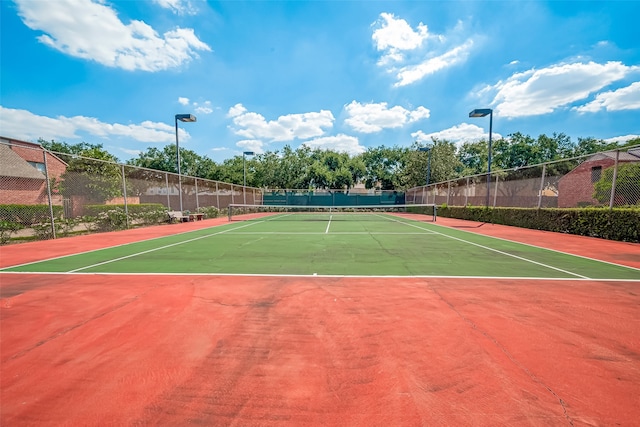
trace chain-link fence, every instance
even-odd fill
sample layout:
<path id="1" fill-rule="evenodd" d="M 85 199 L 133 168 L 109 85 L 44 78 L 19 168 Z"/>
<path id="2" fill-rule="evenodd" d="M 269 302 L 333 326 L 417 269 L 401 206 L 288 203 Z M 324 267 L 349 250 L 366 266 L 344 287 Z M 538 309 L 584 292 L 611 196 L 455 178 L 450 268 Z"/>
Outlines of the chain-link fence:
<path id="1" fill-rule="evenodd" d="M 592 206 L 612 207 L 619 206 L 640 206 L 640 146 L 633 147 L 516 169 L 493 171 L 490 176 L 477 175 L 410 189 L 406 192 L 381 192 L 360 194 L 354 189 L 348 191 L 265 190 L 131 166 L 43 150 L 40 145 L 1 139 L 0 144 L 0 243 L 24 239 L 46 239 L 79 233 L 122 229 L 165 222 L 169 220 L 168 212 L 203 213 L 193 218 L 219 216 L 231 204 L 294 204 L 298 203 L 339 205 L 411 203 L 433 203 L 439 205 L 544 208 L 550 207 L 569 208 Z"/>
<path id="2" fill-rule="evenodd" d="M 170 221 L 168 211 L 180 211 L 186 214 L 202 213 L 192 218 L 207 218 L 223 215 L 230 203 L 262 204 L 262 189 L 248 187 L 115 163 L 43 150 L 40 145 L 4 140 L 0 140 L 0 243 L 5 244 L 12 240 L 48 239 L 72 234 L 116 230 Z"/>
<path id="3" fill-rule="evenodd" d="M 458 206 L 518 207 L 531 208 L 575 208 L 593 206 L 607 207 L 632 206 L 640 206 L 640 145 L 627 148 L 515 169 L 492 171 L 491 175 L 476 175 L 430 185 L 412 188 L 406 192 L 406 203 L 434 203 L 439 205 Z"/>

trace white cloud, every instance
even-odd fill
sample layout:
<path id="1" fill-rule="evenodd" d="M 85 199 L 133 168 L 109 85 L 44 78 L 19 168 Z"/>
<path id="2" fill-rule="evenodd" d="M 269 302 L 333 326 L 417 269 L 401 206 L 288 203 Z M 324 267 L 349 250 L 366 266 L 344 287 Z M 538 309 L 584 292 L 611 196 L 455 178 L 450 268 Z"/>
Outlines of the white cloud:
<path id="1" fill-rule="evenodd" d="M 211 107 L 211 103 L 210 101 L 206 101 L 202 104 L 198 103 L 194 103 L 195 111 L 196 113 L 203 114 L 210 114 L 214 111 Z"/>
<path id="2" fill-rule="evenodd" d="M 170 143 L 175 142 L 175 130 L 174 126 L 164 123 L 145 121 L 139 124 L 116 124 L 105 123 L 91 117 L 79 116 L 70 117 L 60 116 L 54 118 L 37 115 L 25 110 L 10 109 L 0 106 L 0 126 L 4 134 L 20 139 L 33 140 L 40 138 L 47 140 L 55 140 L 78 139 L 83 138 L 78 133 L 83 132 L 93 136 L 108 139 L 114 137 L 125 137 L 139 142 L 154 143 Z M 190 136 L 183 129 L 179 129 L 181 140 L 188 140 Z"/>
<path id="3" fill-rule="evenodd" d="M 358 138 L 342 134 L 337 134 L 339 135 L 319 138 L 307 141 L 302 144 L 314 149 L 331 150 L 339 152 L 345 152 L 351 155 L 355 155 L 363 153 L 367 150 L 365 147 L 359 144 Z"/>
<path id="4" fill-rule="evenodd" d="M 129 157 L 136 157 L 143 152 L 142 150 L 138 150 L 130 149 L 119 147 L 114 147 L 115 149 L 123 152 Z"/>
<path id="5" fill-rule="evenodd" d="M 630 140 L 632 139 L 636 139 L 640 138 L 640 135 L 629 134 L 631 135 L 627 135 L 609 138 L 604 140 L 604 141 L 609 143 L 612 142 L 616 142 L 620 144 Z"/>
<path id="6" fill-rule="evenodd" d="M 602 64 L 588 62 L 557 65 L 537 70 L 532 70 L 515 74 L 505 81 L 499 83 L 492 88 L 497 91 L 493 104 L 496 104 L 495 113 L 502 117 L 519 117 L 546 114 L 579 100 L 587 98 L 590 94 L 597 91 L 639 69 L 640 67 L 625 66 L 619 62 L 609 62 Z"/>
<path id="7" fill-rule="evenodd" d="M 416 82 L 429 75 L 436 73 L 436 72 L 462 62 L 466 61 L 473 45 L 473 40 L 468 40 L 464 43 L 439 56 L 427 59 L 418 64 L 401 68 L 397 73 L 398 81 L 393 85 L 397 87 L 405 86 Z"/>
<path id="8" fill-rule="evenodd" d="M 195 15 L 197 12 L 196 8 L 193 5 L 189 0 L 151 0 L 162 8 L 171 10 L 174 14 L 181 15 L 186 14 L 191 15 Z"/>
<path id="9" fill-rule="evenodd" d="M 634 82 L 629 86 L 612 91 L 601 93 L 596 96 L 595 100 L 585 105 L 578 107 L 572 108 L 580 113 L 595 112 L 602 110 L 610 111 L 631 110 L 640 109 L 640 82 Z"/>
<path id="10" fill-rule="evenodd" d="M 432 143 L 432 139 L 447 140 L 456 144 L 459 145 L 467 141 L 475 141 L 484 139 L 488 140 L 489 134 L 482 128 L 476 125 L 465 123 L 460 124 L 437 132 L 426 134 L 422 131 L 418 131 L 411 134 L 412 138 L 416 141 L 421 143 L 428 144 Z M 492 139 L 498 139 L 502 137 L 499 133 L 492 132 Z"/>
<path id="11" fill-rule="evenodd" d="M 372 37 L 377 50 L 382 53 L 377 65 L 386 68 L 387 72 L 397 75 L 397 82 L 393 85 L 397 87 L 404 86 L 417 82 L 427 76 L 467 60 L 474 42 L 466 36 L 467 40 L 461 43 L 455 41 L 460 39 L 460 34 L 465 30 L 463 25 L 460 21 L 452 31 L 454 36 L 450 38 L 436 34 L 430 34 L 426 25 L 421 22 L 415 30 L 403 19 L 397 18 L 392 14 L 383 12 L 377 22 L 373 24 L 375 28 Z M 426 45 L 428 40 L 435 41 L 428 46 Z"/>
<path id="12" fill-rule="evenodd" d="M 248 111 L 242 104 L 236 104 L 229 109 L 227 116 L 233 118 L 241 115 Z"/>
<path id="13" fill-rule="evenodd" d="M 237 142 L 236 145 L 244 151 L 252 151 L 257 154 L 264 154 L 264 143 L 259 140 L 243 140 Z"/>
<path id="14" fill-rule="evenodd" d="M 211 101 L 205 101 L 201 103 L 197 102 L 191 103 L 190 99 L 185 97 L 179 97 L 178 100 L 179 103 L 184 106 L 188 106 L 192 107 L 195 111 L 195 113 L 207 115 L 213 112 Z"/>
<path id="15" fill-rule="evenodd" d="M 412 111 L 406 109 L 400 106 L 388 107 L 386 102 L 362 104 L 354 101 L 344 107 L 349 117 L 345 119 L 345 123 L 356 131 L 364 133 L 371 133 L 378 132 L 384 129 L 401 127 L 408 123 L 415 122 L 419 120 L 429 118 L 430 114 L 429 110 L 421 106 Z"/>
<path id="16" fill-rule="evenodd" d="M 377 27 L 372 34 L 372 38 L 378 51 L 385 52 L 380 60 L 380 64 L 385 64 L 400 61 L 404 58 L 401 51 L 412 50 L 421 47 L 423 43 L 429 36 L 427 26 L 422 23 L 419 24 L 415 32 L 404 19 L 397 19 L 393 14 L 387 13 L 381 13 L 380 18 L 374 25 Z"/>
<path id="17" fill-rule="evenodd" d="M 257 113 L 247 111 L 245 107 L 241 104 L 237 104 L 228 110 L 228 117 L 232 118 L 234 128 L 232 128 L 235 133 L 248 139 L 253 139 L 275 141 L 291 141 L 295 139 L 306 139 L 320 136 L 325 133 L 325 128 L 331 128 L 333 125 L 334 117 L 331 112 L 327 110 L 298 114 L 291 114 L 278 117 L 278 119 L 273 121 L 268 121 L 261 115 Z"/>
<path id="18" fill-rule="evenodd" d="M 109 67 L 121 68 L 127 70 L 157 71 L 178 67 L 194 58 L 198 57 L 197 51 L 211 51 L 210 47 L 195 36 L 193 29 L 178 28 L 165 32 L 161 37 L 150 25 L 136 19 L 125 25 L 119 18 L 115 10 L 101 2 L 86 0 L 66 0 L 44 1 L 16 0 L 20 17 L 29 28 L 45 33 L 37 38 L 42 43 L 71 56 L 94 61 Z"/>

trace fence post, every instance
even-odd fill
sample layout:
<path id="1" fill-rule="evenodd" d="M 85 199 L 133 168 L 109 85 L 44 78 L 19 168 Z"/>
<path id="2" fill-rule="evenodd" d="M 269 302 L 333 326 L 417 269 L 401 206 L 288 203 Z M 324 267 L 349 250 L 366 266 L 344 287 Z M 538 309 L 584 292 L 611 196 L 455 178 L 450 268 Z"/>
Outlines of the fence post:
<path id="1" fill-rule="evenodd" d="M 219 194 L 219 184 L 217 180 L 216 182 L 216 208 L 220 209 Z"/>
<path id="2" fill-rule="evenodd" d="M 451 205 L 450 204 L 450 200 L 451 186 L 451 181 L 448 181 L 447 196 L 447 206 Z"/>
<path id="3" fill-rule="evenodd" d="M 195 184 L 196 202 L 196 211 L 200 210 L 199 209 L 199 203 L 198 186 L 198 179 L 196 176 L 195 180 Z"/>
<path id="4" fill-rule="evenodd" d="M 126 227 L 128 230 L 130 226 L 128 208 L 128 204 L 126 186 L 125 171 L 124 164 L 121 164 L 122 179 L 123 191 L 123 196 L 125 213 L 126 223 Z"/>
<path id="5" fill-rule="evenodd" d="M 609 209 L 612 210 L 614 202 L 617 176 L 618 168 L 619 155 L 619 151 L 617 148 L 616 152 L 614 168 L 611 191 Z"/>
<path id="6" fill-rule="evenodd" d="M 48 171 L 48 165 L 47 161 L 46 150 L 43 149 L 43 155 L 45 170 L 45 176 L 47 188 L 48 201 L 49 207 L 50 218 L 51 230 L 53 239 L 56 239 L 55 224 L 55 219 L 53 209 L 52 196 L 51 192 L 51 188 Z"/>
<path id="7" fill-rule="evenodd" d="M 470 191 L 469 186 L 469 177 L 466 178 L 465 195 L 465 201 L 464 206 L 466 207 L 468 204 L 468 195 Z"/>
<path id="8" fill-rule="evenodd" d="M 543 166 L 542 175 L 539 189 L 539 193 L 537 209 L 541 208 L 542 195 L 544 188 L 544 183 L 546 172 L 546 162 Z"/>
<path id="9" fill-rule="evenodd" d="M 165 181 L 167 193 L 167 206 L 169 210 L 171 210 L 170 193 L 169 185 L 168 180 L 168 174 L 169 173 L 165 172 Z"/>
<path id="10" fill-rule="evenodd" d="M 497 207 L 496 206 L 497 198 L 499 183 L 499 175 L 496 175 L 496 179 L 494 195 L 493 208 Z"/>

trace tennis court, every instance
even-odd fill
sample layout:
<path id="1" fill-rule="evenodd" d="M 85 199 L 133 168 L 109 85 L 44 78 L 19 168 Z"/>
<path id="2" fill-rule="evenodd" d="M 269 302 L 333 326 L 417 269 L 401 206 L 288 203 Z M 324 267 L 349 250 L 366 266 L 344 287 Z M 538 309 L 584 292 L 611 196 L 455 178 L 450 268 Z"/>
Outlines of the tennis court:
<path id="1" fill-rule="evenodd" d="M 421 215 L 372 212 L 276 212 L 241 216 L 227 224 L 45 261 L 8 268 L 3 271 L 78 273 L 246 274 L 372 276 L 505 277 L 522 278 L 637 279 L 640 272 L 636 269 L 515 242 L 438 226 L 428 215 Z"/>
<path id="2" fill-rule="evenodd" d="M 640 245 L 461 221 L 407 213 L 361 212 L 269 212 L 225 218 L 3 247 L 0 262 L 2 398 L 0 421 L 3 425 L 355 425 L 634 425 L 640 414 Z"/>

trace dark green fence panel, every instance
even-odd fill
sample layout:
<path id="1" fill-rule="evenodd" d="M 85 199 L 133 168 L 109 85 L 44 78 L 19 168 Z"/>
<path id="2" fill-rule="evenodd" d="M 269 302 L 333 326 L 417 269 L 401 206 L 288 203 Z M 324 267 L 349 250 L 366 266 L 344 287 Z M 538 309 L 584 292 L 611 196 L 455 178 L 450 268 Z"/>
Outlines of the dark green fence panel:
<path id="1" fill-rule="evenodd" d="M 305 192 L 279 191 L 275 192 L 265 192 L 263 196 L 263 204 L 267 205 L 322 206 L 347 206 L 380 205 L 405 204 L 405 194 L 402 192 L 386 192 L 379 194 L 367 194 L 336 192 L 325 192 L 319 193 L 315 192 L 303 193 Z"/>

